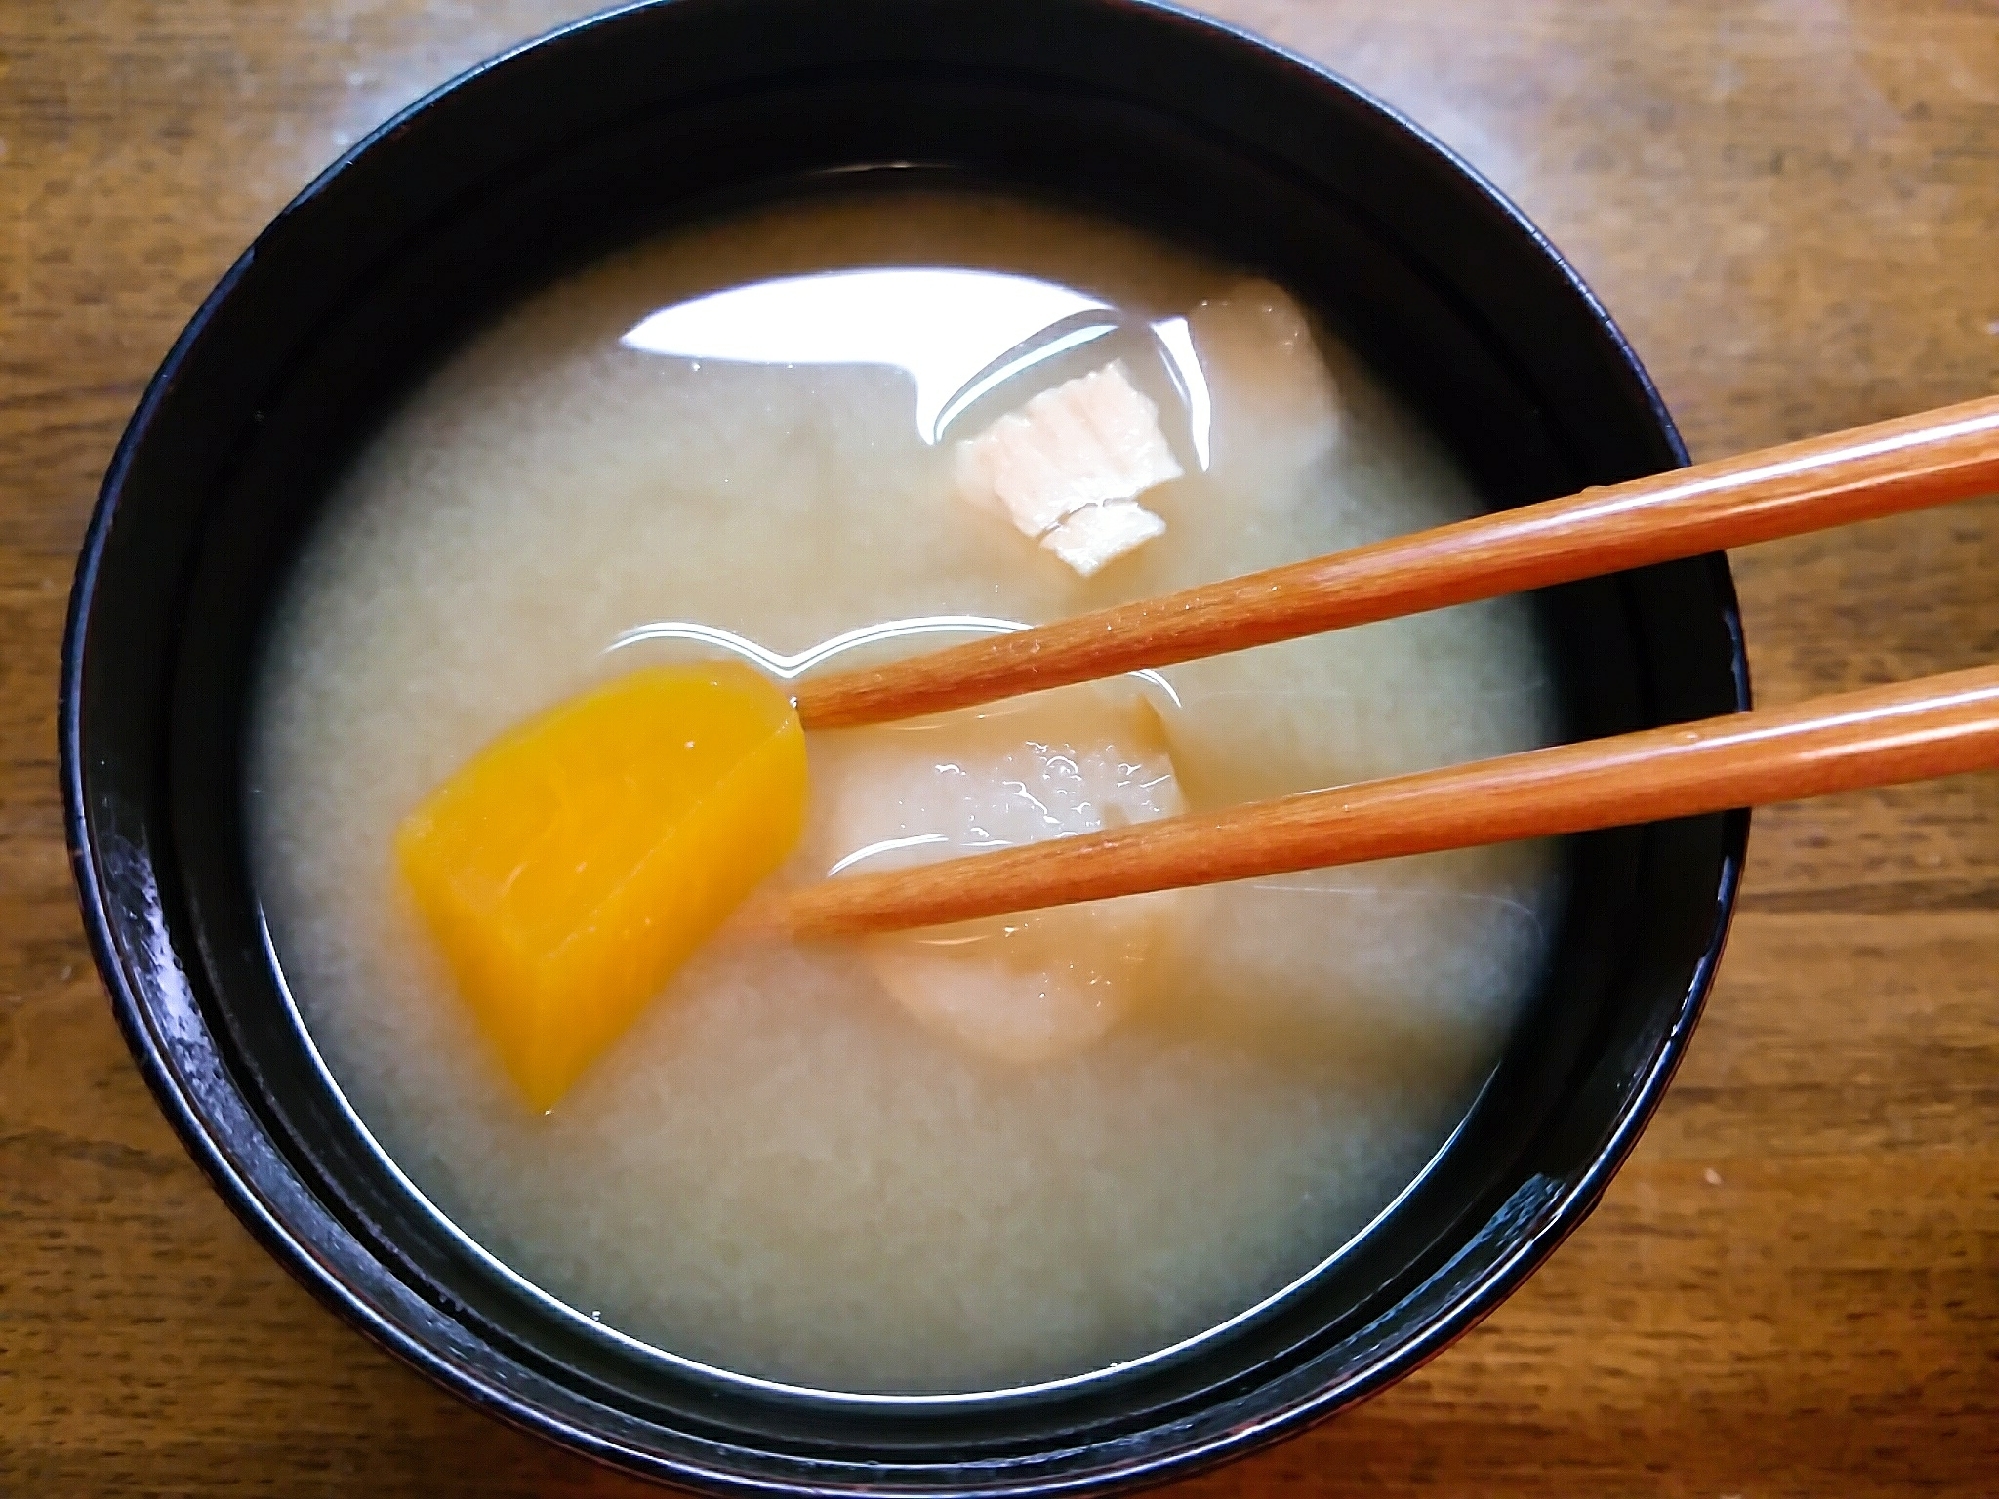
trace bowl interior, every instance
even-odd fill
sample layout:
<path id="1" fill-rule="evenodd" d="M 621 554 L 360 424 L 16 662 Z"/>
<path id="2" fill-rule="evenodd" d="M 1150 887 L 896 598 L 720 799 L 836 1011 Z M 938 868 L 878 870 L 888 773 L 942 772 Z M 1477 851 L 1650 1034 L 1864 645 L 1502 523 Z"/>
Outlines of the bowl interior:
<path id="1" fill-rule="evenodd" d="M 1719 950 L 1747 818 L 1709 817 L 1571 840 L 1572 895 L 1553 972 L 1474 1113 L 1430 1173 L 1350 1252 L 1266 1313 L 1171 1360 L 1022 1397 L 816 1398 L 665 1364 L 526 1294 L 437 1219 L 369 1144 L 325 1081 L 271 967 L 247 870 L 240 805 L 247 682 L 262 619 L 332 474 L 392 401 L 479 321 L 549 277 L 648 231 L 772 196 L 915 178 L 1000 185 L 1108 213 L 1271 274 L 1353 340 L 1453 447 L 1496 507 L 1550 496 L 1683 462 L 1676 435 L 1616 332 L 1538 236 L 1446 155 L 1352 90 L 1216 27 L 1142 5 L 1031 0 L 1000 21 L 899 2 L 827 9 L 795 0 L 680 0 L 583 25 L 469 77 L 367 141 L 272 224 L 199 315 L 149 393 L 113 467 L 80 572 L 65 666 L 65 781 L 85 908 L 122 1023 L 163 1106 L 237 1210 L 305 1281 L 390 1348 L 505 1416 L 642 1471 L 716 1485 L 1029 1488 L 1139 1479 L 1248 1444 L 1396 1378 L 1487 1310 L 1588 1210 L 1670 1074 Z M 1560 658 L 1570 734 L 1595 736 L 1745 706 L 1746 682 L 1726 566 L 1706 558 L 1548 592 L 1540 601 Z"/>

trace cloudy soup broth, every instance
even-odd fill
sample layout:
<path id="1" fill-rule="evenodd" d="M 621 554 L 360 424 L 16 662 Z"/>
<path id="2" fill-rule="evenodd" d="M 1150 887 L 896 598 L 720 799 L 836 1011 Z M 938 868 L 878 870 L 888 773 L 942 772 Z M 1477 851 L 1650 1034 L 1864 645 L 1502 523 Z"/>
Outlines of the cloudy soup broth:
<path id="1" fill-rule="evenodd" d="M 1334 1254 L 1411 1183 L 1461 1121 L 1542 970 L 1559 913 L 1562 871 L 1552 845 L 1506 846 L 1144 897 L 866 943 L 802 945 L 723 930 L 545 1114 L 526 1106 L 434 948 L 390 853 L 398 822 L 493 736 L 578 691 L 646 665 L 738 656 L 780 677 L 875 660 L 1376 540 L 1474 513 L 1475 493 L 1438 441 L 1282 288 L 1116 224 L 1004 197 L 925 191 L 794 202 L 673 234 L 594 265 L 523 302 L 443 363 L 357 452 L 280 595 L 255 684 L 248 797 L 252 866 L 275 952 L 315 1046 L 360 1119 L 420 1191 L 487 1252 L 580 1315 L 674 1356 L 789 1385 L 858 1392 L 973 1392 L 1058 1380 L 1157 1354 L 1254 1309 Z M 1529 605 L 1501 599 L 898 726 L 810 734 L 811 812 L 780 883 L 903 864 L 1533 747 L 1556 736 L 1554 676 Z"/>

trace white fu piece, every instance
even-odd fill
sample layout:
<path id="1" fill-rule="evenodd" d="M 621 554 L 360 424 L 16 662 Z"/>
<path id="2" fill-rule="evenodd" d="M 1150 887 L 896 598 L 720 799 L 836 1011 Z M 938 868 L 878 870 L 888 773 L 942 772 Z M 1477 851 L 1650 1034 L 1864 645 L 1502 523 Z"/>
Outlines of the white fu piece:
<path id="1" fill-rule="evenodd" d="M 1113 364 L 1035 395 L 1020 411 L 1004 416 L 978 436 L 956 445 L 955 484 L 961 497 L 978 508 L 998 513 L 1085 578 L 1165 531 L 1162 518 L 1135 502 L 1139 493 L 1183 475 L 1160 429 L 1157 406 L 1131 383 L 1121 363 Z"/>

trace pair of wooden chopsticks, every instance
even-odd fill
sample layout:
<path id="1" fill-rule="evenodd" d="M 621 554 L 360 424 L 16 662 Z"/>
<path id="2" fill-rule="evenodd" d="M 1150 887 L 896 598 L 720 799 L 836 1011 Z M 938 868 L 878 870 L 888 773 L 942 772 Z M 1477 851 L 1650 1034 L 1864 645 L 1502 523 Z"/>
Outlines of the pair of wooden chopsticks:
<path id="1" fill-rule="evenodd" d="M 1077 836 L 900 871 L 833 878 L 786 896 L 780 920 L 801 937 L 879 932 L 1164 889 L 1671 818 L 1999 766 L 1999 664 L 1772 709 L 1742 713 Z M 1524 507 L 864 670 L 806 679 L 796 704 L 807 729 L 855 726 L 913 716 L 1763 541 L 1943 504 L 1999 488 L 1999 396 Z"/>

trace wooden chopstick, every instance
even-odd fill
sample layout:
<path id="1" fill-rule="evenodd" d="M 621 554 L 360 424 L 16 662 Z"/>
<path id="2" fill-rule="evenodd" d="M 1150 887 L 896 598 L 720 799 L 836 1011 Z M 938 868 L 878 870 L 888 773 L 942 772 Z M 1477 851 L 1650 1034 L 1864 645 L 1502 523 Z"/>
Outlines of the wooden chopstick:
<path id="1" fill-rule="evenodd" d="M 1157 667 L 1311 634 L 1937 505 L 1999 488 L 1999 396 L 1507 510 L 1373 545 L 1101 610 L 1039 628 L 984 639 L 884 666 L 805 678 L 795 701 L 807 729 L 857 726 L 954 708 L 1147 667 Z"/>
<path id="2" fill-rule="evenodd" d="M 1148 823 L 891 872 L 831 878 L 781 898 L 779 924 L 801 937 L 855 935 L 947 923 L 1009 912 L 1499 842 L 1627 825 L 1999 766 L 1999 664 L 1764 710 L 1730 715 Z"/>

